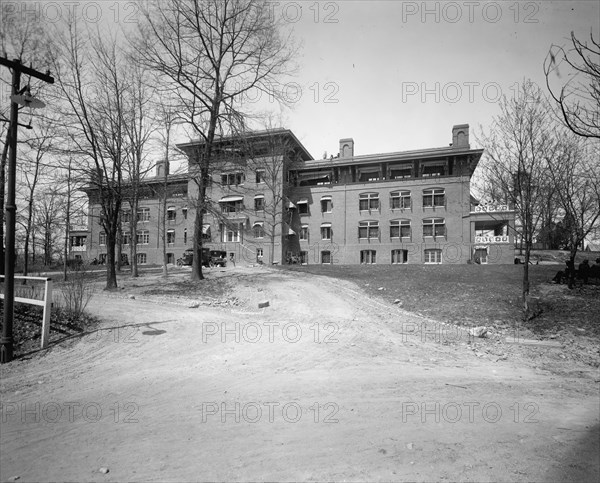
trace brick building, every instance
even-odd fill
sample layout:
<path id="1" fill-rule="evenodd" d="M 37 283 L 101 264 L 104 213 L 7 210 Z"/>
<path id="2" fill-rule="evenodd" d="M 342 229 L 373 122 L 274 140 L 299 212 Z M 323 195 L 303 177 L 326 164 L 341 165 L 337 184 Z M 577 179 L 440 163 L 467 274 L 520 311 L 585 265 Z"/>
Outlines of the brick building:
<path id="1" fill-rule="evenodd" d="M 458 263 L 513 263 L 515 213 L 505 205 L 482 205 L 470 194 L 470 180 L 484 150 L 469 148 L 469 125 L 457 125 L 452 128 L 452 144 L 446 147 L 400 152 L 355 156 L 353 138 L 340 139 L 340 153 L 335 157 L 315 161 L 290 130 L 283 129 L 266 132 L 254 132 L 242 139 L 231 137 L 219 141 L 213 155 L 211 181 L 206 193 L 209 203 L 203 226 L 204 244 L 212 249 L 224 250 L 237 261 L 244 263 L 326 263 L 349 264 Z M 172 262 L 193 244 L 194 201 L 199 190 L 191 175 L 198 170 L 199 141 L 178 145 L 189 157 L 188 174 L 169 177 L 170 194 L 168 199 L 169 241 L 168 251 Z M 162 176 L 144 182 L 144 195 L 138 211 L 138 260 L 142 263 L 160 263 L 162 252 L 159 227 L 160 203 L 157 195 Z M 93 222 L 99 208 L 91 203 L 88 257 L 102 256 L 100 225 Z"/>

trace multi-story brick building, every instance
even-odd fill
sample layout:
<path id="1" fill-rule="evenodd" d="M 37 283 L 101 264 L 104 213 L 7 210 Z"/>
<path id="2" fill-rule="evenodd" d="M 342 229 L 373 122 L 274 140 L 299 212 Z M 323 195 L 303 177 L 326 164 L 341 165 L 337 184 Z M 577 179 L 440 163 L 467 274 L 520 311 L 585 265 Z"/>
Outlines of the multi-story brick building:
<path id="1" fill-rule="evenodd" d="M 275 263 L 401 264 L 406 263 L 513 263 L 515 213 L 505 205 L 481 205 L 471 195 L 469 182 L 484 150 L 470 148 L 468 125 L 453 126 L 451 144 L 447 147 L 401 152 L 355 156 L 353 139 L 340 139 L 340 153 L 335 157 L 315 161 L 290 130 L 258 132 L 239 138 L 230 137 L 217 142 L 207 195 L 208 207 L 203 226 L 204 243 L 212 249 L 224 250 L 237 261 Z M 202 143 L 190 142 L 178 146 L 189 156 L 188 174 L 169 177 L 172 192 L 167 203 L 171 214 L 170 261 L 174 261 L 185 248 L 192 246 L 194 203 L 198 189 L 192 175 L 198 168 L 197 154 Z M 157 263 L 162 260 L 159 229 L 160 209 L 156 186 L 160 186 L 162 175 L 144 183 L 146 196 L 140 202 L 138 217 L 141 226 L 138 230 L 138 262 Z M 91 222 L 89 256 L 102 256 L 100 225 Z M 90 205 L 90 221 L 99 208 Z"/>

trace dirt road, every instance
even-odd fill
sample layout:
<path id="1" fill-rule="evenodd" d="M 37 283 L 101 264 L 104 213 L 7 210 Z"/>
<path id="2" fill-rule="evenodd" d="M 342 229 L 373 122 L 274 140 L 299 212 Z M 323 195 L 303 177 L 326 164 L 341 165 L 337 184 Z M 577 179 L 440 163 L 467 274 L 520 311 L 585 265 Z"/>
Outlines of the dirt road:
<path id="1" fill-rule="evenodd" d="M 363 295 L 354 284 L 299 273 L 241 268 L 218 272 L 235 280 L 235 303 L 221 306 L 203 305 L 191 308 L 182 300 L 127 298 L 127 288 L 120 297 L 97 294 L 89 309 L 105 319 L 102 329 L 27 360 L 20 360 L 2 367 L 1 481 L 38 481 L 392 481 L 598 481 L 600 473 L 598 373 L 587 367 L 566 366 L 560 373 L 518 360 L 499 360 L 494 356 L 478 357 L 469 347 L 480 342 L 448 326 L 424 324 L 422 319 Z M 262 301 L 270 301 L 266 309 L 257 308 Z"/>

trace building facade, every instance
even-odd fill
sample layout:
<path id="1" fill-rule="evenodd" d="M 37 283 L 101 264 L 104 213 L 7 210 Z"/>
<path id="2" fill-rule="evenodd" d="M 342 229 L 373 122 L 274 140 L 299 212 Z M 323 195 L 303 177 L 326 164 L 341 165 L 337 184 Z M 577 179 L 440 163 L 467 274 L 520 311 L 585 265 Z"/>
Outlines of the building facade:
<path id="1" fill-rule="evenodd" d="M 203 223 L 203 243 L 211 249 L 225 250 L 229 258 L 241 263 L 368 264 L 513 263 L 515 213 L 505 205 L 481 205 L 470 193 L 470 181 L 484 150 L 469 148 L 469 125 L 456 125 L 452 131 L 452 143 L 447 147 L 401 152 L 355 156 L 353 138 L 340 139 L 340 153 L 335 157 L 315 161 L 289 129 L 252 133 L 241 138 L 228 137 L 218 142 L 213 155 Z M 189 156 L 188 175 L 169 176 L 168 217 L 170 224 L 169 262 L 174 262 L 186 248 L 191 248 L 198 186 L 193 178 L 198 171 L 201 142 L 191 142 L 177 146 Z M 161 211 L 157 188 L 163 176 L 159 174 L 155 179 L 144 182 L 145 196 L 140 202 L 137 216 L 140 221 L 136 237 L 139 263 L 162 263 L 160 228 Z M 98 223 L 93 224 L 99 208 L 90 204 L 89 257 L 102 257 L 102 234 Z M 124 235 L 124 241 L 131 242 L 133 237 Z"/>

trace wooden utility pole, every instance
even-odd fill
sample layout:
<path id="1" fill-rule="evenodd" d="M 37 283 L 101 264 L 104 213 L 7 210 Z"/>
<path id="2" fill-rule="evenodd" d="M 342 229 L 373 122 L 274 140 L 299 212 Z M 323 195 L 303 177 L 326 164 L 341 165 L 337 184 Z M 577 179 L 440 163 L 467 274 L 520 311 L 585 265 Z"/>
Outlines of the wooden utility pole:
<path id="1" fill-rule="evenodd" d="M 9 152 L 7 176 L 7 193 L 5 209 L 6 231 L 4 292 L 4 318 L 0 343 L 0 363 L 6 363 L 11 361 L 13 356 L 13 341 L 14 289 L 15 252 L 15 226 L 16 214 L 15 191 L 17 138 L 18 132 L 18 112 L 19 106 L 14 97 L 20 94 L 20 82 L 21 74 L 32 76 L 50 84 L 54 83 L 54 79 L 48 73 L 44 74 L 22 64 L 19 58 L 11 61 L 4 57 L 0 57 L 0 64 L 12 69 L 12 89 L 9 133 Z"/>

